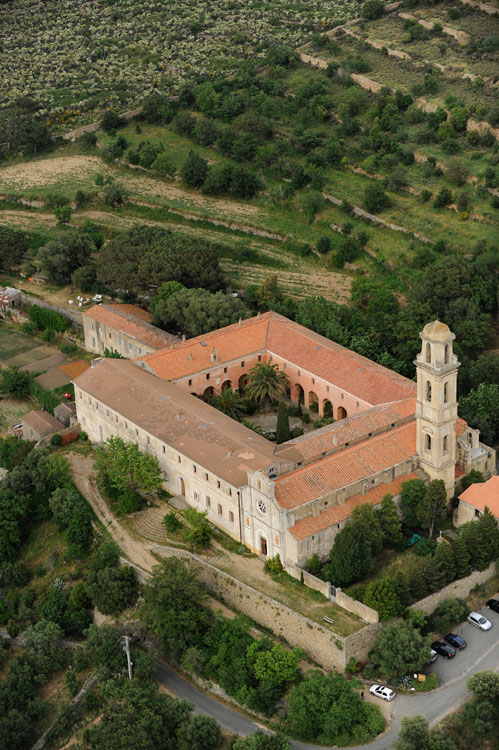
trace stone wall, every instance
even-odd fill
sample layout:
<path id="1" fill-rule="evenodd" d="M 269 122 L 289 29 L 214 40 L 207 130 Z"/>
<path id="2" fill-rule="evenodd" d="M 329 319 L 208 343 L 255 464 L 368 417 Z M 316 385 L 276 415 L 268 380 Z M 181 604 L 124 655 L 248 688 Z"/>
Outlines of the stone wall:
<path id="1" fill-rule="evenodd" d="M 326 599 L 330 599 L 331 591 L 331 582 L 319 579 L 310 573 L 297 566 L 296 566 L 289 562 L 283 562 L 283 566 L 286 572 L 297 580 L 301 580 L 301 576 L 303 576 L 303 581 L 306 586 L 312 589 L 319 591 Z"/>
<path id="2" fill-rule="evenodd" d="M 216 598 L 231 608 L 246 615 L 262 626 L 272 631 L 277 637 L 281 637 L 292 646 L 298 646 L 304 649 L 311 658 L 326 669 L 330 670 L 337 669 L 343 671 L 351 653 L 344 647 L 345 639 L 330 629 L 317 623 L 287 607 L 283 604 L 229 575 L 185 550 L 158 545 L 153 549 L 163 557 L 178 556 L 198 564 L 200 568 L 200 579 Z"/>
<path id="3" fill-rule="evenodd" d="M 491 563 L 487 569 L 483 571 L 475 571 L 468 576 L 460 579 L 449 584 L 441 590 L 430 595 L 412 605 L 412 608 L 416 610 L 422 610 L 429 614 L 432 614 L 440 602 L 448 598 L 465 598 L 476 585 L 482 584 L 494 575 L 495 569 L 495 563 Z"/>
<path id="4" fill-rule="evenodd" d="M 327 627 L 315 622 L 291 609 L 274 599 L 222 571 L 188 551 L 183 549 L 159 545 L 154 545 L 154 551 L 162 557 L 176 556 L 199 566 L 200 579 L 215 597 L 230 608 L 246 615 L 262 626 L 272 631 L 276 636 L 284 639 L 289 645 L 302 647 L 312 659 L 327 670 L 344 670 L 351 657 L 365 662 L 373 646 L 381 625 L 377 623 L 371 623 L 350 636 L 342 637 Z M 144 585 L 151 575 L 131 563 L 125 558 L 120 558 L 120 563 L 132 566 L 136 570 L 139 582 Z"/>
<path id="5" fill-rule="evenodd" d="M 40 307 L 56 311 L 67 319 L 73 324 L 82 327 L 83 325 L 83 313 L 77 309 L 72 310 L 46 301 L 30 295 L 24 292 L 21 292 L 21 298 L 22 304 L 28 306 L 37 305 Z"/>
<path id="6" fill-rule="evenodd" d="M 366 622 L 373 624 L 378 623 L 379 619 L 379 615 L 377 611 L 350 596 L 342 591 L 341 588 L 336 588 L 335 600 L 337 604 L 348 611 L 357 615 Z"/>

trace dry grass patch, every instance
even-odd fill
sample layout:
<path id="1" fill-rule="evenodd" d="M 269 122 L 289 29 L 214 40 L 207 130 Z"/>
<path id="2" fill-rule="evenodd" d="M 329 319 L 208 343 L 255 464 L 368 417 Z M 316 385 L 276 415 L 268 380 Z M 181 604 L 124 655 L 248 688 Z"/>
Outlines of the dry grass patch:
<path id="1" fill-rule="evenodd" d="M 94 180 L 97 173 L 104 171 L 109 171 L 102 159 L 96 156 L 73 155 L 69 156 L 54 156 L 5 167 L 0 170 L 0 191 L 19 193 L 24 193 L 29 190 L 45 188 L 64 190 L 73 190 L 88 187 L 89 183 L 95 184 Z"/>

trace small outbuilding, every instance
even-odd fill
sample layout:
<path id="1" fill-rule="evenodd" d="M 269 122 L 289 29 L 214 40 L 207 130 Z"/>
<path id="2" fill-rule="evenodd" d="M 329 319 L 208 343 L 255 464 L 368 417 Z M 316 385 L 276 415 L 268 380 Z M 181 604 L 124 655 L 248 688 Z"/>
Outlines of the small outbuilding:
<path id="1" fill-rule="evenodd" d="M 6 286 L 8 287 L 0 287 L 0 310 L 5 311 L 11 309 L 17 306 L 21 303 L 21 291 L 18 290 L 12 287 Z"/>
<path id="2" fill-rule="evenodd" d="M 54 415 L 65 427 L 69 427 L 76 422 L 76 407 L 74 402 L 62 402 L 54 408 Z"/>
<path id="3" fill-rule="evenodd" d="M 487 507 L 494 516 L 499 520 L 499 476 L 495 475 L 485 482 L 471 484 L 459 497 L 459 504 L 457 508 L 457 526 L 479 517 Z"/>
<path id="4" fill-rule="evenodd" d="M 55 417 L 45 411 L 38 411 L 32 410 L 22 417 L 22 433 L 25 440 L 38 441 L 63 429 L 64 425 Z"/>

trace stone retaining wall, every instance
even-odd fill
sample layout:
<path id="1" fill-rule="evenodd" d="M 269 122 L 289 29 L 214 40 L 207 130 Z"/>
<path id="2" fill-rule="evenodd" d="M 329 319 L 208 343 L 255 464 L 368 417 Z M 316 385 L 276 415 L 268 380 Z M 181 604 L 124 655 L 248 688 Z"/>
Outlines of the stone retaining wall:
<path id="1" fill-rule="evenodd" d="M 487 569 L 483 571 L 475 571 L 468 576 L 460 579 L 449 584 L 442 589 L 428 596 L 410 606 L 416 610 L 423 610 L 428 614 L 432 614 L 440 602 L 450 597 L 455 598 L 465 598 L 476 585 L 482 584 L 494 575 L 495 569 L 495 563 L 491 563 Z"/>
<path id="2" fill-rule="evenodd" d="M 327 627 L 321 625 L 298 613 L 267 595 L 238 580 L 185 550 L 156 545 L 153 550 L 164 557 L 177 556 L 198 564 L 200 568 L 200 579 L 216 598 L 231 608 L 246 615 L 291 645 L 303 648 L 312 659 L 329 671 L 335 669 L 343 671 L 351 655 L 361 654 L 358 658 L 366 659 L 371 646 L 370 638 L 354 639 L 350 642 Z M 366 649 L 362 648 L 362 642 L 366 642 Z M 366 627 L 359 632 L 364 634 Z"/>

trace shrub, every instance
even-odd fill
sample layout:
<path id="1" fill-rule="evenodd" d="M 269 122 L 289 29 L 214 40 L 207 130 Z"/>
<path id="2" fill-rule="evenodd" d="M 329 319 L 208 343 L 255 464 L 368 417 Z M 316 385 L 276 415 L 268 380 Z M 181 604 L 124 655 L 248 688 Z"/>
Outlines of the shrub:
<path id="1" fill-rule="evenodd" d="M 69 321 L 64 316 L 53 310 L 43 308 L 37 305 L 32 305 L 29 309 L 29 316 L 30 320 L 37 329 L 42 330 L 49 329 L 55 331 L 65 331 L 69 326 Z"/>
<path id="2" fill-rule="evenodd" d="M 125 186 L 115 180 L 105 186 L 103 192 L 103 199 L 106 204 L 112 206 L 117 206 L 125 204 L 128 199 L 129 193 Z"/>
<path id="3" fill-rule="evenodd" d="M 363 5 L 361 11 L 361 16 L 367 20 L 374 20 L 382 16 L 384 13 L 385 6 L 383 0 L 366 0 Z"/>
<path id="4" fill-rule="evenodd" d="M 444 634 L 460 623 L 466 618 L 468 611 L 466 604 L 463 600 L 455 598 L 449 598 L 442 601 L 435 610 L 431 618 L 432 626 L 436 632 Z"/>
<path id="5" fill-rule="evenodd" d="M 164 520 L 164 524 L 168 532 L 173 533 L 179 530 L 183 525 L 182 523 L 174 511 L 171 511 L 165 515 Z"/>
<path id="6" fill-rule="evenodd" d="M 60 446 L 62 443 L 62 437 L 59 433 L 55 433 L 57 434 L 52 435 L 51 440 L 51 442 L 50 440 L 52 446 Z"/>
<path id="7" fill-rule="evenodd" d="M 265 572 L 276 574 L 278 574 L 283 571 L 283 566 L 280 557 L 279 552 L 272 558 L 267 558 L 265 562 L 264 568 Z"/>
<path id="8" fill-rule="evenodd" d="M 125 515 L 139 511 L 143 507 L 144 503 L 143 499 L 138 492 L 132 490 L 128 490 L 119 495 L 117 502 L 119 512 Z"/>
<path id="9" fill-rule="evenodd" d="M 372 184 L 368 185 L 364 193 L 363 205 L 366 210 L 371 213 L 377 213 L 390 205 L 390 201 L 383 188 L 379 183 L 373 182 Z"/>
<path id="10" fill-rule="evenodd" d="M 104 115 L 101 121 L 101 128 L 106 132 L 111 134 L 115 130 L 119 128 L 125 124 L 125 120 L 116 112 L 113 110 L 107 110 Z"/>
<path id="11" fill-rule="evenodd" d="M 452 202 L 452 195 L 451 191 L 447 188 L 442 188 L 434 199 L 433 204 L 435 208 L 439 208 L 444 207 L 448 205 Z"/>

